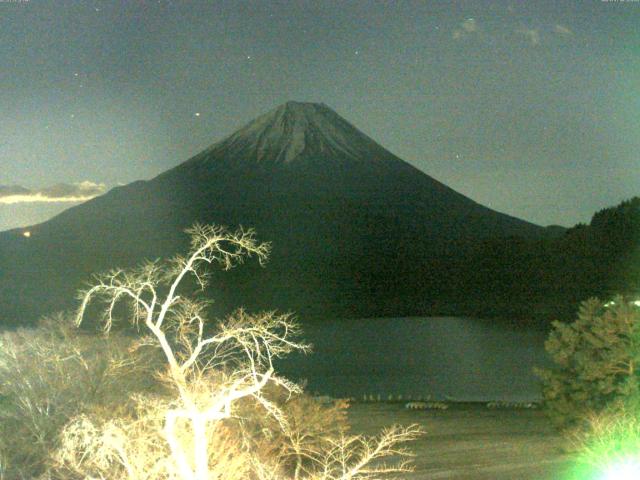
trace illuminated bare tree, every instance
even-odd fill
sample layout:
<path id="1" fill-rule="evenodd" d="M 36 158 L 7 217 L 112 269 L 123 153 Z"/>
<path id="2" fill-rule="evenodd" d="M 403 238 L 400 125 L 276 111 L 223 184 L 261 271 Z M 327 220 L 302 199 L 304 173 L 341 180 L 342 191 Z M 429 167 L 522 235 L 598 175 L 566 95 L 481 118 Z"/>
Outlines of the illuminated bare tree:
<path id="1" fill-rule="evenodd" d="M 413 456 L 402 444 L 416 439 L 423 433 L 421 428 L 415 424 L 407 427 L 394 426 L 384 429 L 377 437 L 367 437 L 360 435 L 343 435 L 333 438 L 328 436 L 319 443 L 315 441 L 310 445 L 305 445 L 303 441 L 295 444 L 293 450 L 299 459 L 307 461 L 297 462 L 292 478 L 296 480 L 374 480 L 413 471 L 413 466 L 408 459 Z M 274 480 L 283 478 L 280 474 L 279 461 L 256 465 L 257 479 L 262 480 Z M 395 457 L 392 463 L 385 462 L 390 457 Z"/>
<path id="2" fill-rule="evenodd" d="M 293 456 L 297 459 L 293 477 L 297 479 L 314 478 L 326 480 L 360 478 L 372 478 L 376 475 L 407 470 L 407 463 L 368 469 L 364 467 L 379 457 L 404 452 L 393 447 L 397 443 L 414 438 L 418 432 L 415 427 L 390 430 L 374 441 L 358 437 L 326 438 L 319 442 L 308 442 L 297 427 L 292 429 L 282 408 L 265 394 L 268 386 L 292 395 L 301 393 L 301 387 L 275 374 L 273 360 L 295 350 L 307 351 L 310 347 L 298 340 L 299 328 L 290 315 L 280 315 L 273 312 L 251 315 L 240 309 L 213 327 L 206 318 L 209 302 L 188 296 L 187 279 L 194 280 L 202 290 L 207 284 L 207 266 L 217 263 L 227 270 L 253 256 L 263 265 L 271 248 L 268 243 L 257 243 L 253 230 L 229 231 L 222 227 L 196 225 L 187 231 L 192 237 L 189 257 L 177 257 L 166 264 L 151 262 L 131 271 L 115 270 L 97 277 L 95 285 L 80 293 L 82 302 L 77 315 L 77 324 L 82 322 L 92 302 L 99 301 L 105 304 L 102 321 L 106 332 L 111 329 L 122 306 L 130 307 L 130 320 L 150 333 L 139 344 L 159 345 L 168 365 L 162 379 L 178 394 L 176 400 L 163 405 L 148 399 L 141 402 L 141 411 L 135 418 L 142 419 L 150 412 L 162 412 L 162 434 L 168 446 L 168 458 L 136 469 L 129 450 L 133 444 L 127 436 L 140 435 L 138 426 L 115 421 L 105 423 L 100 431 L 86 418 L 79 418 L 69 424 L 62 436 L 63 448 L 58 460 L 80 473 L 95 455 L 94 467 L 106 471 L 109 463 L 117 462 L 129 479 L 149 478 L 149 472 L 163 470 L 164 474 L 153 477 L 187 480 L 209 480 L 213 478 L 236 478 L 230 471 L 226 477 L 215 472 L 210 460 L 214 442 L 212 432 L 217 431 L 234 415 L 238 404 L 250 398 L 261 406 L 287 440 L 288 448 L 275 453 L 267 460 L 249 455 L 247 462 L 255 478 L 283 478 L 282 461 Z M 151 439 L 140 442 L 146 448 L 154 443 Z"/>

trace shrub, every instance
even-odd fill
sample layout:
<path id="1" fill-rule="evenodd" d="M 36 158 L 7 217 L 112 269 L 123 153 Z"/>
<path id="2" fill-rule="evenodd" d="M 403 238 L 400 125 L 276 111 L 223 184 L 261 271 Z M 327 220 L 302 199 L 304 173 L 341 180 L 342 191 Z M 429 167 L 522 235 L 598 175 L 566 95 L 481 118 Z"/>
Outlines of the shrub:
<path id="1" fill-rule="evenodd" d="M 554 368 L 536 370 L 543 383 L 543 395 L 546 411 L 557 426 L 565 430 L 588 428 L 585 419 L 638 396 L 638 383 L 640 352 L 640 308 L 634 303 L 619 297 L 605 304 L 595 298 L 581 303 L 577 320 L 570 324 L 554 322 L 552 330 L 545 344 L 546 349 L 555 364 Z"/>
<path id="2" fill-rule="evenodd" d="M 153 378 L 148 369 L 155 363 L 144 357 L 154 352 L 129 351 L 133 339 L 123 334 L 114 334 L 107 338 L 79 330 L 67 316 L 58 315 L 41 321 L 38 329 L 22 329 L 3 333 L 0 339 L 0 444 L 1 471 L 6 478 L 36 478 L 51 468 L 51 456 L 58 444 L 58 435 L 66 423 L 78 413 L 103 410 L 112 412 L 126 408 L 127 396 L 122 395 L 123 390 L 133 393 L 145 390 L 149 385 L 146 379 Z"/>

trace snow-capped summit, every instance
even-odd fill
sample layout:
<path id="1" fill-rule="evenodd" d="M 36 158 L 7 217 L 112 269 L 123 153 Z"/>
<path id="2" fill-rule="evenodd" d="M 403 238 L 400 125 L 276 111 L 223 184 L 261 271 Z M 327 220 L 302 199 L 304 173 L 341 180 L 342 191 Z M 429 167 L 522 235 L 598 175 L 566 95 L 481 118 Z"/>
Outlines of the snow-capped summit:
<path id="1" fill-rule="evenodd" d="M 322 157 L 345 160 L 361 159 L 365 157 L 371 157 L 374 152 L 383 148 L 324 104 L 289 101 L 255 119 L 225 139 L 213 145 L 197 157 L 205 161 L 208 156 L 217 156 L 221 151 L 240 159 L 250 157 L 253 161 L 264 163 L 288 164 L 297 160 Z"/>

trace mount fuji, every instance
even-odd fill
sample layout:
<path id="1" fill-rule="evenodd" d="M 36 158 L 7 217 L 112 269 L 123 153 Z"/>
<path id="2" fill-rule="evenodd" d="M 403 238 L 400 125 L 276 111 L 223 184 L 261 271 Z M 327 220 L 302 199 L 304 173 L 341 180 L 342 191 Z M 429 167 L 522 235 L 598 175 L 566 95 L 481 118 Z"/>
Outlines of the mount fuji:
<path id="1" fill-rule="evenodd" d="M 95 272 L 185 252 L 189 243 L 183 231 L 195 222 L 254 227 L 260 240 L 271 241 L 274 249 L 266 269 L 250 265 L 214 277 L 211 295 L 220 311 L 242 305 L 252 308 L 277 308 L 312 315 L 360 316 L 371 315 L 409 315 L 444 312 L 456 313 L 452 303 L 458 283 L 465 281 L 456 275 L 464 252 L 483 239 L 511 237 L 536 238 L 548 235 L 544 228 L 484 207 L 396 157 L 324 104 L 289 102 L 265 114 L 185 162 L 148 181 L 139 181 L 118 188 L 66 211 L 44 223 L 0 233 L 0 323 L 27 323 L 44 314 L 73 306 L 74 292 Z"/>

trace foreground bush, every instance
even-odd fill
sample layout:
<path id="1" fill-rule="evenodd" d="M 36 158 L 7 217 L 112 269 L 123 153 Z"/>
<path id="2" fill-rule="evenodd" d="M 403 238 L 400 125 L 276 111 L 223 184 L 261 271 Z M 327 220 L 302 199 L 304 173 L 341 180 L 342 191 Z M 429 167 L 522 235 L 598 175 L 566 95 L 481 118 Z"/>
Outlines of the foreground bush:
<path id="1" fill-rule="evenodd" d="M 577 320 L 570 324 L 555 322 L 545 346 L 555 364 L 554 368 L 536 370 L 543 383 L 543 397 L 547 412 L 555 424 L 565 431 L 589 429 L 587 420 L 609 408 L 615 408 L 639 396 L 640 326 L 640 309 L 637 304 L 619 297 L 605 304 L 596 299 L 591 299 L 581 304 Z"/>
<path id="2" fill-rule="evenodd" d="M 174 460 L 170 444 L 163 439 L 166 414 L 176 404 L 170 396 L 162 397 L 137 395 L 134 399 L 135 407 L 125 415 L 110 417 L 103 414 L 94 415 L 88 414 L 76 416 L 63 430 L 59 449 L 55 452 L 56 474 L 59 478 L 127 478 L 132 479 L 183 478 Z M 279 407 L 299 433 L 295 443 L 276 427 L 254 402 L 246 401 L 236 406 L 234 417 L 221 421 L 206 431 L 208 470 L 206 478 L 227 479 L 261 478 L 253 470 L 277 463 L 280 470 L 290 476 L 298 466 L 297 446 L 304 447 L 304 451 L 318 451 L 327 447 L 329 439 L 339 438 L 347 433 L 343 405 L 321 406 L 305 394 L 285 399 Z M 186 452 L 195 452 L 193 429 L 184 421 L 174 429 L 174 438 Z M 303 459 L 299 468 L 300 473 L 310 467 L 310 461 Z"/>
<path id="3" fill-rule="evenodd" d="M 107 478 L 121 478 L 121 465 L 113 465 L 100 469 L 95 468 L 96 459 L 111 449 L 127 452 L 139 469 L 138 478 L 156 478 L 152 470 L 145 470 L 146 466 L 163 453 L 161 438 L 157 435 L 164 417 L 153 407 L 173 401 L 172 391 L 155 376 L 161 371 L 153 370 L 161 358 L 157 349 L 141 348 L 137 339 L 122 333 L 112 333 L 106 336 L 80 330 L 66 317 L 60 316 L 42 321 L 38 329 L 23 329 L 2 334 L 0 343 L 0 479 L 6 480 L 45 478 L 69 479 L 86 477 L 93 473 L 109 471 Z M 290 443 L 252 403 L 245 402 L 237 407 L 238 418 L 219 430 L 211 440 L 213 447 L 212 463 L 227 468 L 240 477 L 247 468 L 247 456 L 242 454 L 242 439 L 238 432 L 243 431 L 252 439 L 252 449 L 263 458 L 274 453 L 286 460 L 286 452 L 291 450 Z M 317 441 L 347 433 L 346 404 L 321 405 L 306 395 L 289 396 L 277 391 L 270 391 L 268 395 L 278 403 L 299 435 L 305 438 L 307 448 L 318 448 Z M 212 478 L 225 478 L 215 473 Z"/>
<path id="4" fill-rule="evenodd" d="M 3 333 L 0 340 L 0 475 L 8 479 L 35 478 L 52 468 L 52 452 L 59 446 L 59 433 L 69 420 L 80 413 L 104 410 L 113 413 L 127 408 L 127 396 L 122 391 L 133 393 L 148 390 L 153 382 L 154 351 L 129 351 L 133 339 L 123 334 L 113 334 L 107 338 L 79 330 L 67 316 L 60 315 L 41 321 L 38 329 L 23 329 Z"/>

